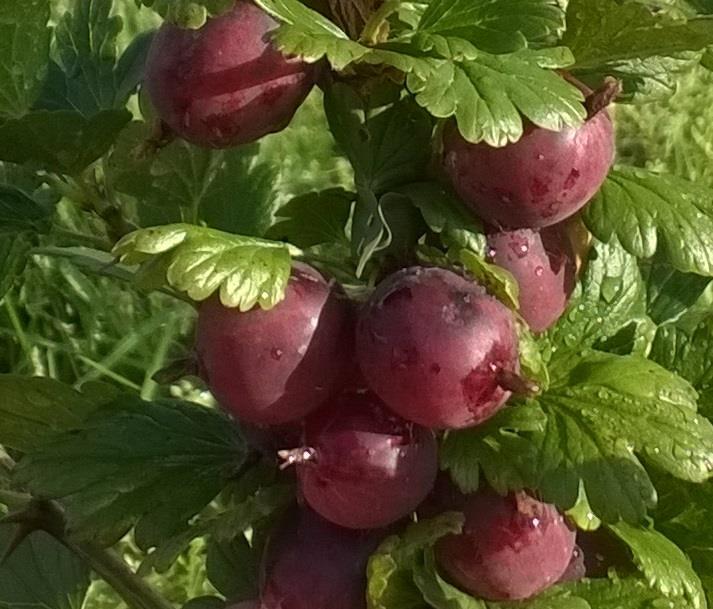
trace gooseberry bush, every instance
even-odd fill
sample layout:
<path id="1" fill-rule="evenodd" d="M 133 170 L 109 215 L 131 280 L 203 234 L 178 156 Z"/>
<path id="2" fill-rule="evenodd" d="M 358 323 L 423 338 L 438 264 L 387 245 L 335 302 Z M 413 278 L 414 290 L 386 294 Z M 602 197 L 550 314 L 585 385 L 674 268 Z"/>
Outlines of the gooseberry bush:
<path id="1" fill-rule="evenodd" d="M 616 138 L 618 109 L 672 96 L 681 74 L 713 67 L 713 3 L 693 0 L 3 0 L 0 14 L 0 608 L 265 609 L 706 609 L 713 596 L 713 190 L 701 183 L 620 162 Z"/>

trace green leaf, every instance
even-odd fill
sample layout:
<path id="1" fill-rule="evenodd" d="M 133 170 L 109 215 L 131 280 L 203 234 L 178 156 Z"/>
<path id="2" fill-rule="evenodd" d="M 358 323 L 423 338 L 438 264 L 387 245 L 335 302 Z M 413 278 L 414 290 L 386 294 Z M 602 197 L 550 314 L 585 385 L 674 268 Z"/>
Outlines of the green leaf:
<path id="1" fill-rule="evenodd" d="M 348 37 L 338 26 L 328 19 L 297 0 L 258 0 L 257 4 L 280 21 L 285 24 L 302 26 L 307 31 L 316 37 L 325 34 L 340 38 L 347 39 Z"/>
<path id="2" fill-rule="evenodd" d="M 72 430 L 45 442 L 20 461 L 16 473 L 16 482 L 27 487 L 37 496 L 61 500 L 67 511 L 69 527 L 74 535 L 112 545 L 132 526 L 151 533 L 154 540 L 163 539 L 186 527 L 189 520 L 215 498 L 230 477 L 239 470 L 246 456 L 246 449 L 230 422 L 218 413 L 196 405 L 175 401 L 146 402 L 125 395 Z"/>
<path id="3" fill-rule="evenodd" d="M 114 254 L 127 264 L 142 264 L 145 278 L 155 285 L 164 282 L 197 301 L 205 300 L 218 290 L 221 301 L 226 307 L 237 307 L 242 311 L 250 310 L 257 304 L 264 309 L 272 308 L 283 299 L 291 267 L 290 253 L 287 246 L 276 242 L 230 234 L 215 230 L 184 224 L 176 224 L 138 230 L 124 237 L 114 248 Z"/>
<path id="4" fill-rule="evenodd" d="M 150 7 L 167 20 L 182 27 L 197 29 L 203 25 L 209 16 L 216 16 L 230 9 L 234 4 L 233 0 L 138 0 L 144 5 Z"/>
<path id="5" fill-rule="evenodd" d="M 617 98 L 617 103 L 641 103 L 669 99 L 676 91 L 681 77 L 692 69 L 700 60 L 700 52 L 684 52 L 672 57 L 655 56 L 642 59 L 631 59 L 607 64 L 598 69 L 582 70 L 576 70 L 577 78 L 594 90 L 600 87 L 606 77 L 614 77 L 622 83 L 623 91 Z"/>
<path id="6" fill-rule="evenodd" d="M 323 243 L 332 242 L 347 242 L 346 225 L 350 216 L 352 203 L 355 195 L 340 189 L 331 189 L 324 191 L 310 193 L 296 197 L 276 212 L 278 222 L 267 231 L 267 237 L 276 240 L 285 240 L 302 248 L 306 248 Z"/>
<path id="7" fill-rule="evenodd" d="M 418 23 L 418 31 L 465 39 L 484 51 L 499 53 L 516 51 L 528 47 L 528 41 L 541 41 L 558 32 L 564 25 L 564 13 L 556 0 L 432 0 Z"/>
<path id="8" fill-rule="evenodd" d="M 543 432 L 547 423 L 547 417 L 541 408 L 534 402 L 528 402 L 510 405 L 476 428 L 448 433 L 441 447 L 440 458 L 442 469 L 449 471 L 453 480 L 465 494 L 477 491 L 480 486 L 480 472 L 481 466 L 490 483 L 500 491 L 526 488 L 535 475 L 532 464 L 527 462 L 527 456 L 535 457 L 537 449 L 530 435 Z"/>
<path id="9" fill-rule="evenodd" d="M 543 345 L 532 333 L 526 325 L 527 324 L 518 324 L 519 352 L 521 369 L 526 378 L 536 382 L 541 390 L 546 390 L 550 384 L 550 378 L 548 369 L 543 352 Z"/>
<path id="10" fill-rule="evenodd" d="M 437 609 L 486 609 L 485 601 L 477 599 L 471 596 L 445 581 L 438 573 L 435 555 L 433 548 L 429 548 L 424 553 L 423 563 L 416 563 L 413 572 L 413 578 L 416 585 L 429 605 Z"/>
<path id="11" fill-rule="evenodd" d="M 61 382 L 49 378 L 31 377 L 5 374 L 0 376 L 0 443 L 6 447 L 25 452 L 37 449 L 63 431 L 75 428 L 99 407 L 115 397 L 115 390 L 106 385 L 106 393 L 102 395 L 94 393 L 86 395 Z"/>
<path id="12" fill-rule="evenodd" d="M 276 34 L 276 40 L 281 49 L 288 54 L 297 55 L 310 62 L 315 62 L 326 56 L 334 69 L 341 70 L 351 63 L 370 53 L 369 48 L 349 39 L 346 33 L 325 17 L 296 0 L 256 0 L 256 3 L 282 23 Z"/>
<path id="13" fill-rule="evenodd" d="M 523 117 L 541 127 L 557 131 L 580 125 L 585 116 L 582 93 L 550 69 L 557 67 L 566 67 L 572 59 L 563 49 L 548 49 L 547 53 L 528 50 L 505 55 L 493 55 L 479 51 L 473 47 L 467 50 L 467 57 L 452 56 L 448 39 L 440 41 L 431 37 L 425 40 L 423 50 L 442 54 L 447 61 L 442 61 L 423 75 L 412 71 L 408 77 L 408 87 L 416 96 L 416 101 L 434 116 L 440 118 L 455 116 L 461 134 L 472 143 L 484 142 L 497 147 L 519 140 L 523 133 Z"/>
<path id="14" fill-rule="evenodd" d="M 228 542 L 247 531 L 261 526 L 272 519 L 291 503 L 294 498 L 294 489 L 286 485 L 273 483 L 256 489 L 249 495 L 230 502 L 225 509 L 219 513 L 202 515 L 187 529 L 181 531 L 155 544 L 150 544 L 151 531 L 148 531 L 147 539 L 137 538 L 138 545 L 147 550 L 154 545 L 156 546 L 142 564 L 142 571 L 153 569 L 160 573 L 166 572 L 193 540 L 206 536 L 211 536 L 222 542 Z"/>
<path id="15" fill-rule="evenodd" d="M 611 244 L 595 243 L 590 254 L 586 272 L 572 297 L 568 310 L 547 336 L 554 352 L 550 369 L 554 376 L 559 369 L 569 369 L 576 354 L 594 345 L 597 341 L 611 337 L 634 319 L 643 318 L 646 313 L 646 291 L 636 259 L 627 253 L 615 240 Z"/>
<path id="16" fill-rule="evenodd" d="M 388 537 L 371 557 L 367 569 L 367 601 L 369 609 L 424 609 L 424 600 L 413 580 L 412 571 L 426 549 L 431 547 L 437 540 L 446 535 L 460 533 L 464 520 L 462 514 L 452 513 L 444 513 L 436 518 L 412 524 L 401 534 Z"/>
<path id="17" fill-rule="evenodd" d="M 200 596 L 202 597 L 193 598 L 184 605 L 182 609 L 226 609 L 225 599 L 214 596 Z"/>
<path id="18" fill-rule="evenodd" d="M 354 168 L 357 186 L 368 189 L 378 196 L 405 184 L 415 182 L 423 176 L 431 154 L 430 150 L 432 127 L 430 117 L 408 97 L 400 99 L 398 89 L 387 87 L 369 96 L 361 96 L 357 90 L 342 83 L 335 83 L 325 95 L 325 109 L 332 133 Z"/>
<path id="19" fill-rule="evenodd" d="M 478 234 L 482 234 L 482 227 L 476 217 L 469 211 L 458 197 L 438 182 L 416 182 L 398 187 L 396 191 L 409 197 L 414 205 L 420 210 L 427 225 L 433 232 L 440 233 L 458 231 L 468 231 Z M 485 252 L 485 240 L 484 237 L 475 251 Z"/>
<path id="20" fill-rule="evenodd" d="M 564 507 L 570 507 L 577 488 L 564 488 L 564 481 L 576 477 L 583 481 L 586 493 L 595 514 L 610 523 L 619 517 L 634 523 L 644 516 L 645 508 L 653 506 L 653 487 L 634 454 L 638 453 L 662 469 L 682 479 L 701 482 L 709 478 L 713 469 L 713 426 L 696 412 L 696 393 L 688 383 L 650 361 L 635 357 L 594 354 L 575 367 L 567 378 L 538 399 L 548 418 L 548 425 L 544 433 L 542 449 L 553 449 L 556 443 L 561 454 L 547 456 L 553 470 L 540 473 L 542 490 L 545 496 Z"/>
<path id="21" fill-rule="evenodd" d="M 30 163 L 38 164 L 47 169 L 75 175 L 107 152 L 124 126 L 131 120 L 131 114 L 125 110 L 106 110 L 87 119 L 77 112 L 61 110 L 57 111 L 37 110 L 17 119 L 11 119 L 0 123 L 0 160 L 8 161 L 19 164 Z"/>
<path id="22" fill-rule="evenodd" d="M 691 607 L 681 599 L 674 599 L 670 600 L 663 598 L 660 593 L 653 589 L 642 579 L 631 577 L 621 579 L 613 575 L 610 579 L 587 579 L 567 586 L 574 596 L 584 599 L 594 609 L 650 609 L 657 606 L 667 606 L 673 609 L 687 609 Z"/>
<path id="23" fill-rule="evenodd" d="M 50 218 L 54 210 L 43 201 L 37 200 L 16 187 L 0 184 L 0 235 L 14 234 L 26 231 L 47 233 L 50 227 Z"/>
<path id="24" fill-rule="evenodd" d="M 50 14 L 50 6 L 47 0 L 10 0 L 0 3 L 0 92 L 0 118 L 19 118 L 25 114 L 35 101 L 41 89 L 48 65 L 50 44 L 50 31 L 47 26 Z"/>
<path id="25" fill-rule="evenodd" d="M 650 356 L 656 362 L 686 379 L 699 391 L 702 410 L 709 417 L 713 416 L 713 314 L 705 314 L 701 316 L 695 314 L 691 319 L 683 318 L 678 322 L 661 326 L 656 333 Z"/>
<path id="26" fill-rule="evenodd" d="M 135 90 L 143 74 L 143 65 L 151 38 L 144 36 L 138 37 L 119 62 L 117 54 L 117 37 L 123 27 L 121 17 L 111 15 L 112 0 L 73 0 L 71 9 L 65 13 L 55 31 L 57 61 L 51 61 L 47 80 L 42 95 L 35 105 L 35 109 L 56 110 L 75 110 L 87 119 L 104 110 L 119 110 L 125 107 L 129 97 Z"/>
<path id="27" fill-rule="evenodd" d="M 709 189 L 682 179 L 660 175 L 636 168 L 622 167 L 612 172 L 586 211 L 585 222 L 597 238 L 607 242 L 615 235 L 629 253 L 640 258 L 651 258 L 657 252 L 676 269 L 685 273 L 690 272 L 713 277 L 713 192 Z"/>
<path id="28" fill-rule="evenodd" d="M 489 293 L 497 298 L 512 310 L 519 310 L 519 287 L 517 282 L 510 272 L 494 264 L 487 262 L 484 257 L 465 249 L 458 251 L 457 260 L 471 273 L 478 283 L 485 287 Z"/>
<path id="29" fill-rule="evenodd" d="M 633 554 L 634 561 L 645 576 L 651 587 L 657 590 L 667 597 L 685 597 L 695 609 L 703 608 L 707 606 L 700 580 L 691 565 L 689 558 L 672 542 L 660 533 L 650 528 L 638 528 L 622 522 L 609 527 L 618 537 L 628 545 Z"/>
<path id="30" fill-rule="evenodd" d="M 353 215 L 352 226 L 353 254 L 359 261 L 356 275 L 360 276 L 365 265 L 374 254 L 389 247 L 400 227 L 397 223 L 388 223 L 387 208 L 402 205 L 404 197 L 397 200 L 389 191 L 415 181 L 424 174 L 431 155 L 430 146 L 432 127 L 430 117 L 408 97 L 401 99 L 399 90 L 388 87 L 368 96 L 363 96 L 355 89 L 338 82 L 330 88 L 325 97 L 325 108 L 331 131 L 353 166 L 358 196 Z"/>
<path id="31" fill-rule="evenodd" d="M 260 555 L 250 544 L 244 535 L 239 535 L 230 540 L 221 540 L 211 539 L 208 543 L 206 559 L 206 575 L 211 584 L 224 596 L 234 603 L 259 597 L 259 579 Z"/>
<path id="32" fill-rule="evenodd" d="M 478 483 L 471 470 L 481 467 L 490 483 L 501 492 L 526 488 L 538 489 L 545 499 L 567 510 L 576 503 L 582 484 L 595 515 L 610 523 L 621 519 L 637 523 L 655 503 L 655 491 L 646 472 L 635 455 L 639 454 L 665 471 L 686 480 L 705 481 L 711 476 L 713 460 L 713 425 L 696 413 L 696 393 L 688 383 L 650 361 L 640 358 L 591 353 L 570 371 L 566 378 L 557 379 L 549 390 L 516 410 L 507 409 L 480 428 L 448 434 L 442 450 L 442 463 L 465 492 Z"/>
<path id="33" fill-rule="evenodd" d="M 150 138 L 150 124 L 134 122 L 122 132 L 108 163 L 108 173 L 112 186 L 118 191 L 136 199 L 142 225 L 148 219 L 151 224 L 165 224 L 182 221 L 196 223 L 202 220 L 212 227 L 229 232 L 259 236 L 270 226 L 275 205 L 274 183 L 277 177 L 274 170 L 263 163 L 256 163 L 259 146 L 246 146 L 225 150 L 203 149 L 181 140 L 176 140 L 157 152 L 147 155 L 140 152 L 143 144 Z"/>
<path id="34" fill-rule="evenodd" d="M 45 609 L 82 609 L 90 583 L 90 570 L 73 552 L 45 532 L 35 532 L 30 535 L 17 549 L 6 562 L 0 565 L 0 609 L 40 608 Z M 5 548 L 10 541 L 14 532 L 13 527 L 0 525 L 0 548 Z"/>
<path id="35" fill-rule="evenodd" d="M 658 325 L 675 319 L 688 310 L 698 299 L 711 282 L 710 277 L 705 277 L 691 273 L 681 273 L 669 265 L 655 260 L 643 266 L 644 279 L 647 285 L 648 315 Z"/>
<path id="36" fill-rule="evenodd" d="M 615 0 L 604 0 L 593 2 L 586 0 L 570 0 L 567 11 L 567 29 L 562 39 L 562 44 L 570 48 L 576 59 L 575 69 L 588 69 L 599 68 L 608 64 L 628 60 L 639 60 L 654 56 L 673 56 L 681 52 L 700 50 L 713 44 L 713 19 L 706 17 L 696 18 L 685 21 L 674 21 L 665 16 L 655 15 L 647 8 L 634 2 L 620 3 Z"/>

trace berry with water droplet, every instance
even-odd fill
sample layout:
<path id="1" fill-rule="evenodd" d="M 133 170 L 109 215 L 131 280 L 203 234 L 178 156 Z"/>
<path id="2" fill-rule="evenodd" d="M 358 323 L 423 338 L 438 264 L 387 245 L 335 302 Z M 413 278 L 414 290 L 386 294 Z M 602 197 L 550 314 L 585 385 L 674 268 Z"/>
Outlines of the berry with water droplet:
<path id="1" fill-rule="evenodd" d="M 297 454 L 297 473 L 301 491 L 307 503 L 323 517 L 334 523 L 348 528 L 365 529 L 384 527 L 406 516 L 415 510 L 432 488 L 438 471 L 437 444 L 433 432 L 406 421 L 388 411 L 374 394 L 353 391 L 344 393 L 332 405 L 313 414 L 306 421 L 305 443 L 310 449 L 298 449 L 283 455 L 289 459 L 292 454 Z"/>
<path id="2" fill-rule="evenodd" d="M 565 229 L 562 224 L 537 231 L 526 229 L 493 233 L 488 236 L 488 243 L 493 253 L 491 260 L 511 273 L 518 282 L 519 290 L 520 313 L 535 333 L 545 331 L 559 319 L 565 310 L 576 282 L 576 267 L 575 256 Z"/>
<path id="3" fill-rule="evenodd" d="M 465 512 L 465 524 L 462 533 L 444 538 L 437 543 L 436 549 L 439 565 L 453 582 L 475 596 L 496 601 L 520 600 L 532 597 L 554 584 L 563 576 L 571 561 L 575 544 L 575 533 L 554 506 L 542 503 L 524 493 L 511 494 L 503 497 L 490 490 L 483 490 L 467 496 L 454 508 Z"/>
<path id="4" fill-rule="evenodd" d="M 369 387 L 394 411 L 406 419 L 433 429 L 460 428 L 475 425 L 489 418 L 503 406 L 510 394 L 503 379 L 519 373 L 518 340 L 513 314 L 502 304 L 487 294 L 482 286 L 446 269 L 414 267 L 400 271 L 383 281 L 361 312 L 357 330 L 357 359 Z"/>
<path id="5" fill-rule="evenodd" d="M 248 0 L 238 0 L 230 11 L 209 21 L 199 30 L 182 29 L 168 22 L 164 23 L 154 39 L 146 63 L 145 87 L 159 117 L 180 137 L 201 146 L 223 148 L 252 142 L 269 133 L 281 130 L 286 126 L 313 86 L 316 74 L 314 66 L 283 55 L 270 40 L 271 32 L 279 25 L 266 12 Z"/>
<path id="6" fill-rule="evenodd" d="M 598 190 L 606 177 L 614 159 L 615 143 L 613 126 L 606 111 L 600 111 L 577 129 L 567 128 L 559 132 L 551 131 L 530 125 L 520 140 L 500 148 L 494 148 L 484 143 L 472 144 L 464 139 L 452 123 L 447 130 L 444 141 L 444 166 L 457 192 L 482 220 L 495 227 L 510 228 L 536 228 L 556 224 L 572 215 L 584 206 Z"/>
<path id="7" fill-rule="evenodd" d="M 239 419 L 258 425 L 275 425 L 297 420 L 317 408 L 333 394 L 351 357 L 352 315 L 348 304 L 317 271 L 304 264 L 295 263 L 288 283 L 284 300 L 267 312 L 258 307 L 246 312 L 223 306 L 216 296 L 201 304 L 197 326 L 196 349 L 203 376 L 221 406 Z"/>

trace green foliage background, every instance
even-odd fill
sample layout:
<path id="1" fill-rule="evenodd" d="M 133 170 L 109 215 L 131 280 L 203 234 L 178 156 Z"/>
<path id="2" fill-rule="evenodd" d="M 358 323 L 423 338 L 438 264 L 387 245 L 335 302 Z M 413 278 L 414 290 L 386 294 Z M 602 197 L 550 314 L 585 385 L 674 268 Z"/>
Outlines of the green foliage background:
<path id="1" fill-rule="evenodd" d="M 161 389 L 150 377 L 180 355 L 192 331 L 194 309 L 160 293 L 148 296 L 114 280 L 86 276 L 65 260 L 35 255 L 26 270 L 21 285 L 8 292 L 0 307 L 0 372 L 49 376 L 77 386 L 92 380 L 110 380 L 138 392 L 145 400 L 165 396 L 186 397 L 199 402 L 211 399 L 199 384 L 186 381 Z M 616 113 L 620 159 L 628 164 L 659 170 L 713 186 L 713 73 L 698 67 L 679 80 L 677 93 L 666 101 L 640 106 L 620 106 Z M 260 174 L 264 188 L 271 188 L 273 210 L 294 196 L 311 191 L 350 185 L 350 164 L 335 155 L 335 145 L 327 129 L 319 93 L 314 93 L 285 132 L 265 138 L 259 145 L 258 168 L 252 167 L 253 177 Z M 189 599 L 214 592 L 204 574 L 205 546 L 196 540 L 166 575 L 149 575 L 149 579 L 171 601 L 180 606 Z M 138 9 L 132 0 L 115 1 L 115 10 L 125 21 L 118 41 L 125 48 L 138 34 L 155 26 L 159 18 L 149 9 Z M 96 234 L 85 218 L 67 205 L 60 205 L 60 226 L 46 243 L 64 243 L 73 233 Z M 87 609 L 124 608 L 105 583 L 94 582 L 87 603 Z M 143 557 L 128 538 L 120 546 L 127 561 L 136 568 Z M 67 7 L 67 0 L 54 0 L 55 22 Z M 140 101 L 134 98 L 130 107 L 138 114 Z M 150 215 L 157 210 L 139 209 L 137 213 Z M 306 158 L 312 159 L 307 171 L 302 161 Z"/>

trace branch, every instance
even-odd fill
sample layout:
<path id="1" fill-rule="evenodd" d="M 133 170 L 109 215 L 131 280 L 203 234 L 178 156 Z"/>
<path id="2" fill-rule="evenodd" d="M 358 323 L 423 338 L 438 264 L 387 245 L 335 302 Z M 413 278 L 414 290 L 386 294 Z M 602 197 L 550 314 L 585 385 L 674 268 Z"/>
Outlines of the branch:
<path id="1" fill-rule="evenodd" d="M 90 542 L 76 542 L 69 539 L 62 539 L 62 543 L 86 562 L 96 574 L 109 584 L 131 609 L 176 609 L 157 590 L 134 572 L 129 567 L 116 552 L 110 549 L 104 549 Z"/>

